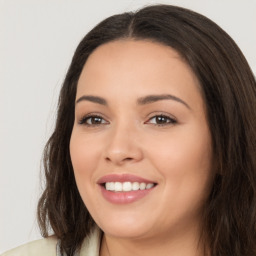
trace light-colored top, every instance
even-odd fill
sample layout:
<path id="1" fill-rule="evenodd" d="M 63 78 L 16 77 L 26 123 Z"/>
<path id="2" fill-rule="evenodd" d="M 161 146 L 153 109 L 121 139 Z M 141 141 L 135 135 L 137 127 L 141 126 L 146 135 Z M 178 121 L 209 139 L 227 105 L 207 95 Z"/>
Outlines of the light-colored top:
<path id="1" fill-rule="evenodd" d="M 58 242 L 57 238 L 53 237 L 49 237 L 49 238 L 42 239 L 31 242 L 6 252 L 0 255 L 1 256 L 65 256 L 60 254 L 58 246 Z M 84 240 L 80 251 L 78 255 L 79 256 L 99 256 L 100 243 L 101 237 L 101 232 L 97 227 L 91 234 L 91 235 Z"/>

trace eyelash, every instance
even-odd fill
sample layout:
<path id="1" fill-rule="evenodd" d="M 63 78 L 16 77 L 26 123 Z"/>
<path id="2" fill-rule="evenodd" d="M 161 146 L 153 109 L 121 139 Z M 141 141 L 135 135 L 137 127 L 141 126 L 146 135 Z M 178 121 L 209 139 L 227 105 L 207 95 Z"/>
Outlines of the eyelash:
<path id="1" fill-rule="evenodd" d="M 108 124 L 107 120 L 106 122 L 105 119 L 101 116 L 99 115 L 95 115 L 96 114 L 92 115 L 87 115 L 81 118 L 78 123 L 81 125 L 85 125 L 89 127 L 97 126 L 102 125 Z M 94 123 L 93 125 L 92 120 L 93 119 L 100 119 L 101 121 L 104 120 L 105 122 L 106 123 Z M 91 119 L 91 123 L 87 123 L 89 119 L 90 121 Z"/>
<path id="2" fill-rule="evenodd" d="M 173 125 L 177 123 L 177 122 L 178 121 L 173 118 L 167 115 L 162 114 L 158 114 L 153 116 L 149 119 L 148 118 L 148 122 L 147 120 L 146 123 L 150 123 L 150 119 L 151 120 L 155 119 L 156 122 L 155 125 L 160 126 L 164 126 Z M 157 118 L 158 120 L 158 121 L 162 119 L 162 120 L 166 120 L 165 121 L 164 123 L 157 123 Z"/>
<path id="3" fill-rule="evenodd" d="M 92 127 L 101 125 L 105 125 L 109 123 L 109 122 L 105 120 L 102 116 L 98 115 L 88 115 L 81 118 L 78 123 L 81 125 L 85 125 L 89 127 Z M 174 119 L 167 115 L 161 114 L 157 114 L 159 115 L 155 115 L 150 118 L 149 118 L 145 123 L 149 125 L 154 118 L 156 123 L 153 125 L 160 126 L 164 126 L 173 125 L 177 123 L 177 120 Z M 93 123 L 93 118 L 94 120 L 94 121 L 98 119 L 96 122 L 100 121 L 100 123 Z M 157 123 L 157 121 L 163 122 L 161 121 L 165 120 L 165 122 L 163 123 Z M 90 123 L 87 122 L 91 119 Z M 104 121 L 103 123 L 101 122 Z"/>

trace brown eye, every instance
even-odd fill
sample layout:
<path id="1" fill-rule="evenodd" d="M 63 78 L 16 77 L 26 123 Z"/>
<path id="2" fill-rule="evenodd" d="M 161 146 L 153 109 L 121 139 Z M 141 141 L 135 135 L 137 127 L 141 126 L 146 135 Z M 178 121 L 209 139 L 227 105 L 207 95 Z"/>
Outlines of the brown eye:
<path id="1" fill-rule="evenodd" d="M 91 117 L 86 120 L 88 124 L 91 124 L 96 125 L 94 124 L 98 125 L 96 124 L 101 124 L 103 119 L 100 117 Z"/>
<path id="2" fill-rule="evenodd" d="M 158 125 L 165 125 L 174 124 L 178 122 L 174 119 L 168 116 L 164 115 L 157 115 L 153 117 L 149 119 L 150 120 L 146 122 L 148 123 Z"/>
<path id="3" fill-rule="evenodd" d="M 95 126 L 103 124 L 107 124 L 108 122 L 100 116 L 95 116 L 95 115 L 93 116 L 87 116 L 82 118 L 79 122 L 79 124 L 84 124 L 88 126 Z"/>

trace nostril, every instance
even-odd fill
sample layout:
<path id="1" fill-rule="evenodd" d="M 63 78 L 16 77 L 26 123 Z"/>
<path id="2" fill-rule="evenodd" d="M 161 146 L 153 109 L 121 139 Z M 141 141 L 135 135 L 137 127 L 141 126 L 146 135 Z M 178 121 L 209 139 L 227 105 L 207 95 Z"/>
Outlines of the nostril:
<path id="1" fill-rule="evenodd" d="M 143 154 L 140 148 L 138 147 L 131 147 L 130 145 L 126 145 L 128 146 L 121 148 L 121 145 L 119 149 L 117 146 L 109 148 L 107 148 L 105 153 L 104 154 L 105 161 L 110 163 L 111 162 L 118 165 L 121 165 L 125 163 L 130 163 L 134 161 L 139 161 L 143 158 Z"/>
<path id="2" fill-rule="evenodd" d="M 107 162 L 108 161 L 110 161 L 112 160 L 108 157 L 106 157 Z"/>
<path id="3" fill-rule="evenodd" d="M 123 159 L 119 158 L 118 159 L 114 157 L 113 158 L 109 157 L 104 158 L 106 159 L 106 161 L 110 162 L 114 161 L 114 163 L 116 159 L 116 161 L 121 163 L 122 162 L 131 161 L 134 159 L 132 157 L 128 157 L 124 158 Z"/>
<path id="4" fill-rule="evenodd" d="M 125 158 L 124 161 L 126 160 L 130 161 L 134 159 L 130 157 L 129 158 Z"/>

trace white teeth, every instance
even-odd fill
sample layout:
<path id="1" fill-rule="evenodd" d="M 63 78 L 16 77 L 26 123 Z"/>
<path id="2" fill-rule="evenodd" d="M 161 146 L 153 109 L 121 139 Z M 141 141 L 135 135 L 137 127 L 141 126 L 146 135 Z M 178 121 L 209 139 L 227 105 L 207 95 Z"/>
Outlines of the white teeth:
<path id="1" fill-rule="evenodd" d="M 122 191 L 123 189 L 123 187 L 121 182 L 115 182 L 115 191 Z"/>
<path id="2" fill-rule="evenodd" d="M 131 191 L 132 189 L 132 187 L 131 182 L 124 182 L 123 185 L 122 190 L 125 191 Z"/>
<path id="3" fill-rule="evenodd" d="M 140 189 L 140 184 L 137 182 L 133 182 L 132 185 L 132 190 L 134 190 L 135 191 Z"/>
<path id="4" fill-rule="evenodd" d="M 106 190 L 111 190 L 110 183 L 110 182 L 106 183 L 105 186 Z"/>
<path id="5" fill-rule="evenodd" d="M 150 183 L 146 185 L 146 189 L 149 189 L 153 187 L 155 185 L 152 183 Z"/>
<path id="6" fill-rule="evenodd" d="M 115 183 L 113 182 L 107 182 L 106 185 L 106 190 L 111 190 L 111 191 L 115 190 Z"/>
<path id="7" fill-rule="evenodd" d="M 153 183 L 149 183 L 147 184 L 143 182 L 142 183 L 136 182 L 130 182 L 126 181 L 128 182 L 106 182 L 105 185 L 106 190 L 118 192 L 120 192 L 124 191 L 124 192 L 140 190 L 150 189 L 150 188 L 154 187 L 154 185 Z"/>
<path id="8" fill-rule="evenodd" d="M 146 183 L 140 183 L 140 190 L 144 190 L 146 187 Z"/>

